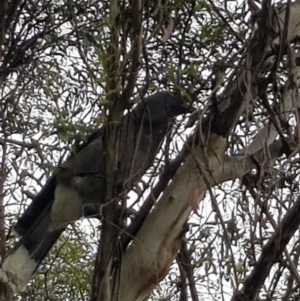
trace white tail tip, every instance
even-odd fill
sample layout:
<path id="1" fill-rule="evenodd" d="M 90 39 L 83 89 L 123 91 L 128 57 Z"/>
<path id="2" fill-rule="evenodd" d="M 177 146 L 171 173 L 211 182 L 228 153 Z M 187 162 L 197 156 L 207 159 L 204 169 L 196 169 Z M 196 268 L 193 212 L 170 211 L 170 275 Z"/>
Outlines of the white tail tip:
<path id="1" fill-rule="evenodd" d="M 17 250 L 16 250 L 5 259 L 2 266 L 0 270 L 0 277 L 2 280 L 10 285 L 14 292 L 19 292 L 24 291 L 28 282 L 30 281 L 31 277 L 37 266 L 36 260 L 30 258 L 29 253 L 23 245 L 20 245 Z"/>

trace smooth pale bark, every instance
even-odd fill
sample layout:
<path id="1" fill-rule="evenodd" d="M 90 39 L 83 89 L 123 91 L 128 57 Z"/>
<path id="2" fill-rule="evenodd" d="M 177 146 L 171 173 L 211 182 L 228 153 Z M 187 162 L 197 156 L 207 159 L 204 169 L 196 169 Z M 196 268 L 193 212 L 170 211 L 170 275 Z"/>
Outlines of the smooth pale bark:
<path id="1" fill-rule="evenodd" d="M 125 253 L 122 259 L 121 273 L 117 287 L 120 287 L 114 294 L 113 300 L 132 301 L 132 300 L 141 301 L 147 297 L 159 282 L 166 274 L 178 251 L 180 244 L 182 230 L 192 210 L 191 205 L 193 201 L 191 193 L 196 190 L 204 192 L 207 190 L 207 182 L 212 186 L 228 180 L 239 178 L 249 172 L 255 166 L 251 157 L 240 159 L 237 157 L 229 158 L 225 158 L 222 165 L 217 157 L 204 158 L 204 153 L 197 147 L 191 156 L 190 154 L 186 161 L 180 168 L 170 184 L 164 192 L 157 205 L 149 215 L 134 240 Z M 270 146 L 270 153 L 276 158 L 281 152 L 282 145 L 279 141 Z M 260 152 L 254 155 L 259 157 L 264 153 Z M 208 161 L 209 167 L 203 164 L 204 161 Z"/>

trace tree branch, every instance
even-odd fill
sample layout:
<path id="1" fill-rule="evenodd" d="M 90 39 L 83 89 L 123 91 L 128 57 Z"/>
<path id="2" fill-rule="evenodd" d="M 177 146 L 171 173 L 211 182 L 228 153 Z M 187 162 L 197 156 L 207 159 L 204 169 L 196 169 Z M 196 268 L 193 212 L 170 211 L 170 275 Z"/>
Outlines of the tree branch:
<path id="1" fill-rule="evenodd" d="M 8 1 L 6 0 L 1 0 L 0 3 L 1 10 L 0 11 L 0 59 L 2 58 L 3 54 L 3 49 L 5 41 L 6 27 L 5 28 L 7 15 L 8 5 Z"/>
<path id="2" fill-rule="evenodd" d="M 249 301 L 255 300 L 258 294 L 260 289 L 269 273 L 272 265 L 281 260 L 281 257 L 284 250 L 290 239 L 294 234 L 299 227 L 300 223 L 300 196 L 291 209 L 287 212 L 280 225 L 272 237 L 268 242 L 263 248 L 259 259 L 255 266 L 250 275 L 247 279 L 242 290 L 235 293 L 235 294 L 231 300 L 234 301 Z"/>

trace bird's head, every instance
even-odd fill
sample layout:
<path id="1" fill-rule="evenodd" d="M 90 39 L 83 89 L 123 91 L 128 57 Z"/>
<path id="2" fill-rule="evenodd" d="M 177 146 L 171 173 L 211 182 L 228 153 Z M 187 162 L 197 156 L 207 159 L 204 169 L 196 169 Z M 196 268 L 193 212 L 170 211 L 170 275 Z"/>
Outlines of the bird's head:
<path id="1" fill-rule="evenodd" d="M 145 108 L 148 113 L 149 118 L 151 118 L 151 124 L 164 123 L 169 121 L 173 118 L 179 115 L 195 111 L 191 104 L 187 102 L 183 96 L 178 92 L 174 92 L 162 91 L 164 92 L 159 92 L 147 98 L 143 103 Z"/>

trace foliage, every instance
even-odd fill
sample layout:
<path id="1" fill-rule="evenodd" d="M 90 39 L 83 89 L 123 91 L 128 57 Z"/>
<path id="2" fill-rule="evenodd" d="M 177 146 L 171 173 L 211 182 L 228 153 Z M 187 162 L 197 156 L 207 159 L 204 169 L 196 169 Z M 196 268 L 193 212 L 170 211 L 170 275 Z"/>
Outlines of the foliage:
<path id="1" fill-rule="evenodd" d="M 135 56 L 138 40 L 134 33 L 136 22 L 131 10 L 131 1 L 118 1 L 118 11 L 114 17 L 113 1 L 37 1 L 17 0 L 6 2 L 4 29 L 0 26 L 1 137 L 1 190 L 5 215 L 0 221 L 0 245 L 1 255 L 12 246 L 13 241 L 10 229 L 36 192 L 40 189 L 57 165 L 76 149 L 75 145 L 85 140 L 95 127 L 100 127 L 108 121 L 114 95 L 127 91 L 129 96 L 125 111 L 130 109 L 137 99 L 158 90 L 179 89 L 201 113 L 201 121 L 209 116 L 211 107 L 226 94 L 226 87 L 243 69 L 246 55 L 256 37 L 255 14 L 250 17 L 248 1 L 143 1 L 140 54 Z M 188 220 L 178 255 L 165 278 L 151 296 L 149 300 L 228 300 L 235 291 L 242 288 L 250 272 L 256 265 L 263 248 L 281 224 L 282 219 L 299 197 L 299 161 L 297 147 L 289 155 L 273 159 L 266 148 L 267 158 L 265 162 L 253 157 L 254 166 L 249 173 L 230 181 L 207 187 L 206 197 Z M 98 223 L 90 221 L 69 229 L 41 267 L 25 293 L 19 294 L 27 300 L 82 300 L 89 297 L 94 263 L 99 235 Z M 263 75 L 268 81 L 253 84 L 250 88 L 257 91 L 254 101 L 248 101 L 245 109 L 236 122 L 228 140 L 227 155 L 236 155 L 253 141 L 260 129 L 271 126 L 279 114 L 283 88 L 289 79 L 287 56 L 286 52 L 278 55 L 277 66 Z M 281 259 L 274 265 L 260 292 L 260 297 L 266 300 L 296 300 L 299 296 L 299 232 L 297 231 L 283 252 Z M 134 189 L 129 202 L 127 220 L 129 224 L 170 162 L 182 149 L 188 133 L 197 129 L 195 121 L 189 129 L 189 119 L 177 120 L 176 129 L 167 138 L 153 167 Z M 286 116 L 280 116 L 276 136 L 299 144 L 298 115 L 288 112 Z M 214 83 L 220 70 L 225 74 L 224 80 L 213 94 Z M 257 56 L 264 55 L 257 48 Z M 5 233 L 9 239 L 4 245 Z"/>

